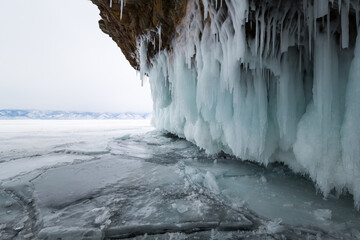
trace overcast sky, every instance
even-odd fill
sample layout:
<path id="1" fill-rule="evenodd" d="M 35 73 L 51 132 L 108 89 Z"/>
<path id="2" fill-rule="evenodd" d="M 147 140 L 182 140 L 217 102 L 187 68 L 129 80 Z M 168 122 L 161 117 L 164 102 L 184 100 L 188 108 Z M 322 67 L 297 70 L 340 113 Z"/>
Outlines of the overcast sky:
<path id="1" fill-rule="evenodd" d="M 98 8 L 88 0 L 0 0 L 0 109 L 15 109 L 66 110 L 103 112 L 122 112 L 126 111 L 143 112 L 150 112 L 152 107 L 150 88 L 147 82 L 142 88 L 139 78 L 124 57 L 115 43 L 99 29 L 98 22 L 100 18 Z"/>

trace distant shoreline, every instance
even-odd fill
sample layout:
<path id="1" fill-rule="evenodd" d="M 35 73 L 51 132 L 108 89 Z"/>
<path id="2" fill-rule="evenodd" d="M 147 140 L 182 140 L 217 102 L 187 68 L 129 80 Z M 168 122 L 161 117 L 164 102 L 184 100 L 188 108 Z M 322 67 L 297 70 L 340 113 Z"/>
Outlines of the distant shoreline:
<path id="1" fill-rule="evenodd" d="M 68 111 L 63 111 L 41 110 L 34 110 L 12 109 L 0 109 L 0 120 L 143 120 L 150 119 L 152 115 L 151 113 L 124 112 L 122 113 L 111 113 L 105 112 L 101 113 L 95 112 Z"/>

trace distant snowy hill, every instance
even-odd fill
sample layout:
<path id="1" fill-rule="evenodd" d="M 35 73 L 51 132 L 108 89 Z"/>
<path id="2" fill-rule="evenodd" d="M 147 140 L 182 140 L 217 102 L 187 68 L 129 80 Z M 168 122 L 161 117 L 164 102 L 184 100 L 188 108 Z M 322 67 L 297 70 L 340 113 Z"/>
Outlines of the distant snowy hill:
<path id="1" fill-rule="evenodd" d="M 49 119 L 58 120 L 63 120 L 78 119 L 82 120 L 87 119 L 149 119 L 152 115 L 149 113 L 135 113 L 131 112 L 119 113 L 101 113 L 87 112 L 65 111 L 51 111 L 29 110 L 10 110 L 6 109 L 4 110 L 0 110 L 0 120 L 17 119 L 38 119 L 51 120 Z"/>

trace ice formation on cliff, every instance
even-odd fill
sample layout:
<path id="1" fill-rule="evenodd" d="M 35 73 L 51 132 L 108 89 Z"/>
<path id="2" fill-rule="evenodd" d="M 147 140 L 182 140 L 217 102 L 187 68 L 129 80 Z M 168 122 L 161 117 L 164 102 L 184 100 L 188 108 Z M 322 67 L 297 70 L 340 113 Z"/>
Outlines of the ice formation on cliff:
<path id="1" fill-rule="evenodd" d="M 154 121 L 155 125 L 190 140 L 211 154 L 222 150 L 244 159 L 266 164 L 276 161 L 283 162 L 296 172 L 309 175 L 326 197 L 333 188 L 339 193 L 349 190 L 354 196 L 355 205 L 359 208 L 360 200 L 360 98 L 360 39 L 356 40 L 360 6 L 359 1 L 339 0 L 264 1 L 228 0 L 224 1 L 208 0 L 193 0 L 188 3 L 187 12 L 172 44 L 172 50 L 162 50 L 150 63 L 147 57 L 147 48 L 153 40 L 153 33 L 142 36 L 138 39 L 141 75 L 149 75 L 154 103 Z"/>

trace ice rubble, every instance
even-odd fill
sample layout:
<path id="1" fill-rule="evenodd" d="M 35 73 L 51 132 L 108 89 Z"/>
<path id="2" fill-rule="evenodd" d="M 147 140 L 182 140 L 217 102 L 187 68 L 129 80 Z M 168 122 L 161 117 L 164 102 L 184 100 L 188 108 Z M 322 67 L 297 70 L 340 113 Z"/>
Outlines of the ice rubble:
<path id="1" fill-rule="evenodd" d="M 188 4 L 183 23 L 179 26 L 176 38 L 172 42 L 171 50 L 161 50 L 153 60 L 147 60 L 147 49 L 151 44 L 155 47 L 156 33 L 149 33 L 138 38 L 140 72 L 142 77 L 149 76 L 154 103 L 154 122 L 156 126 L 186 138 L 204 149 L 210 154 L 218 152 L 222 150 L 241 158 L 265 164 L 276 161 L 283 162 L 296 172 L 308 174 L 326 197 L 333 188 L 339 193 L 349 190 L 354 196 L 355 206 L 360 207 L 360 127 L 358 123 L 360 119 L 360 40 L 356 40 L 359 17 L 359 1 L 342 0 L 336 1 L 331 0 L 265 1 L 227 0 L 223 1 L 209 0 L 191 0 Z"/>

